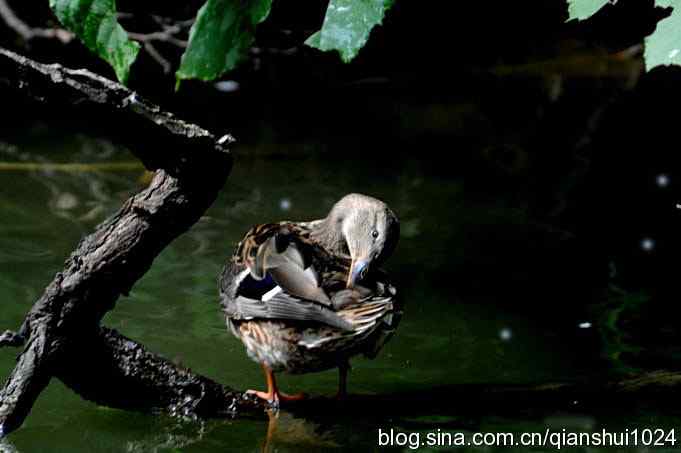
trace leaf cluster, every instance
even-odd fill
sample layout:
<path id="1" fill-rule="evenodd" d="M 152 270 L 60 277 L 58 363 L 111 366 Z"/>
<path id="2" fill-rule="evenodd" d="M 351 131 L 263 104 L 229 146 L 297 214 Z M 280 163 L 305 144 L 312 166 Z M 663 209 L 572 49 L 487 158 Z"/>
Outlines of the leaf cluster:
<path id="1" fill-rule="evenodd" d="M 206 0 L 198 12 L 189 34 L 189 39 L 176 74 L 177 80 L 188 79 L 213 80 L 236 67 L 246 54 L 254 42 L 256 27 L 268 18 L 272 5 L 272 0 Z M 117 20 L 118 14 L 115 0 L 50 0 L 50 7 L 64 27 L 73 32 L 92 51 L 111 65 L 120 81 L 125 84 L 141 47 L 126 31 Z M 381 23 L 387 10 L 392 6 L 394 0 L 329 0 L 322 27 L 304 42 L 309 46 L 324 51 L 337 51 L 345 62 L 351 61 L 365 44 L 373 27 Z"/>

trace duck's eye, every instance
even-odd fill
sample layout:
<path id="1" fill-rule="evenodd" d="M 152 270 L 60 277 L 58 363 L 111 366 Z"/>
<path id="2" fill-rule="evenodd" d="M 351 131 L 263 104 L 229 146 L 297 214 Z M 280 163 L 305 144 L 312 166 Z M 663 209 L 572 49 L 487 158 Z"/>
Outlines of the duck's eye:
<path id="1" fill-rule="evenodd" d="M 377 238 L 379 236 L 379 232 L 377 230 L 373 230 L 372 233 L 371 232 L 373 238 Z"/>

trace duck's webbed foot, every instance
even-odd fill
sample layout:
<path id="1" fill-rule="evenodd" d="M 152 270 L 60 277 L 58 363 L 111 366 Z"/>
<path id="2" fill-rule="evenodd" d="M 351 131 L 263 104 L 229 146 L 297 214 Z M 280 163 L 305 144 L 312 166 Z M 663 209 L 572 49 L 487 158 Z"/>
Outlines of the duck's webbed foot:
<path id="1" fill-rule="evenodd" d="M 254 395 L 266 401 L 277 408 L 280 402 L 284 402 L 299 401 L 308 397 L 305 393 L 299 393 L 290 395 L 280 392 L 278 389 L 275 377 L 273 372 L 267 365 L 262 364 L 263 369 L 266 379 L 268 391 L 247 390 L 246 393 Z"/>
<path id="2" fill-rule="evenodd" d="M 300 401 L 305 399 L 309 396 L 305 393 L 288 394 L 277 391 L 260 391 L 248 389 L 245 393 L 253 394 L 259 398 L 264 400 L 271 404 L 276 406 L 281 402 L 287 402 Z"/>

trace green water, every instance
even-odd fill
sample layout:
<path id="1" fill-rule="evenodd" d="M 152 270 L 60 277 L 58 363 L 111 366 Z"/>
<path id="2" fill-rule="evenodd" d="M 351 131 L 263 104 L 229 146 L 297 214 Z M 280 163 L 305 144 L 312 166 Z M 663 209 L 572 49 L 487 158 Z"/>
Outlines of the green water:
<path id="1" fill-rule="evenodd" d="M 523 213 L 503 207 L 503 203 L 465 204 L 462 179 L 433 176 L 417 163 L 331 159 L 309 145 L 292 152 L 295 158 L 249 156 L 249 148 L 242 149 L 228 183 L 204 218 L 160 255 L 149 272 L 106 318 L 104 323 L 141 342 L 150 349 L 223 383 L 239 388 L 258 388 L 263 385 L 260 367 L 248 359 L 241 344 L 225 330 L 217 301 L 216 276 L 242 234 L 254 223 L 284 219 L 310 219 L 322 217 L 337 198 L 356 190 L 382 198 L 400 215 L 403 235 L 397 251 L 388 265 L 408 305 L 399 331 L 376 360 L 355 359 L 349 385 L 351 393 L 398 393 L 453 383 L 517 383 L 572 379 L 587 374 L 580 352 L 566 343 L 558 331 L 488 298 L 462 297 L 456 286 L 465 263 L 466 229 L 472 216 L 523 222 Z M 143 168 L 122 171 L 86 172 L 0 170 L 0 329 L 16 327 L 81 237 L 116 210 L 128 196 L 143 187 Z M 192 422 L 102 408 L 82 400 L 55 379 L 41 396 L 24 426 L 0 444 L 0 451 L 36 452 L 259 451 L 266 439 L 268 418 L 231 421 Z M 516 416 L 487 416 L 471 420 L 454 406 L 450 417 L 391 418 L 383 420 L 326 416 L 323 423 L 297 418 L 282 410 L 271 446 L 274 451 L 303 451 L 332 449 L 377 450 L 377 427 L 426 432 L 434 429 L 479 431 L 532 430 L 543 431 L 545 427 L 672 427 L 679 419 L 639 409 L 613 414 L 607 411 L 566 413 L 562 407 L 551 413 L 532 414 L 519 406 Z M 41 125 L 0 141 L 0 162 L 135 162 L 133 155 L 106 142 L 83 136 L 63 137 Z M 284 391 L 332 395 L 336 391 L 337 375 L 333 371 L 304 376 L 279 378 Z M 0 376 L 6 377 L 12 368 L 17 350 L 0 349 Z"/>

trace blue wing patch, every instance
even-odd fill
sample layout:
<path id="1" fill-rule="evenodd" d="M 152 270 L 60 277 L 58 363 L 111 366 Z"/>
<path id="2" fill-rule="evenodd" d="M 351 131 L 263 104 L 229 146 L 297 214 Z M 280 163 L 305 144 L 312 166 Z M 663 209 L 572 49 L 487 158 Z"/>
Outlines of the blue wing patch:
<path id="1" fill-rule="evenodd" d="M 262 280 L 256 280 L 249 273 L 241 282 L 237 290 L 237 294 L 249 298 L 259 300 L 265 294 L 277 285 L 269 273 L 268 272 Z"/>

